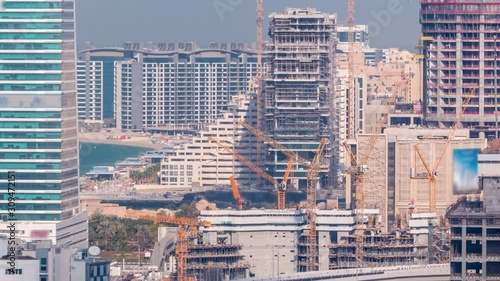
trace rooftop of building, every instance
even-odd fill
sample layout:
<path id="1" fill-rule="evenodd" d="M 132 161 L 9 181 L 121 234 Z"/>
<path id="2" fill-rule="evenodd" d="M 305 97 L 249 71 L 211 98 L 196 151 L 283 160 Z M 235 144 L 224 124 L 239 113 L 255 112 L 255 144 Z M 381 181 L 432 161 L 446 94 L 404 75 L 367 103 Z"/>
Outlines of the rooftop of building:
<path id="1" fill-rule="evenodd" d="M 229 54 L 237 56 L 243 54 L 247 54 L 252 56 L 256 56 L 254 44 L 240 43 L 210 43 L 209 46 L 201 46 L 194 42 L 176 43 L 149 43 L 127 42 L 120 46 L 114 46 L 96 47 L 92 42 L 88 42 L 80 53 L 80 54 L 99 55 L 103 53 L 110 57 L 119 56 L 124 56 L 131 53 L 140 53 L 146 56 L 151 55 L 155 55 L 172 56 L 181 54 L 188 55 L 208 55 L 216 53 L 223 55 Z"/>
<path id="2" fill-rule="evenodd" d="M 469 200 L 465 197 L 462 197 L 455 203 L 451 205 L 448 209 L 446 213 L 447 218 L 456 218 L 471 217 L 500 216 L 500 214 L 497 215 L 486 212 L 484 205 L 482 201 L 473 201 Z"/>
<path id="3" fill-rule="evenodd" d="M 112 175 L 115 173 L 114 168 L 115 167 L 109 166 L 94 166 L 92 170 L 86 173 L 86 175 L 92 176 L 93 175 Z"/>
<path id="4" fill-rule="evenodd" d="M 16 255 L 15 258 L 17 260 L 35 260 L 37 259 L 31 256 L 20 255 Z M 7 255 L 0 257 L 0 260 L 9 260 L 10 258 L 11 257 Z"/>
<path id="5" fill-rule="evenodd" d="M 136 157 L 129 157 L 122 161 L 117 163 L 117 166 L 142 166 L 145 164 L 140 158 Z"/>

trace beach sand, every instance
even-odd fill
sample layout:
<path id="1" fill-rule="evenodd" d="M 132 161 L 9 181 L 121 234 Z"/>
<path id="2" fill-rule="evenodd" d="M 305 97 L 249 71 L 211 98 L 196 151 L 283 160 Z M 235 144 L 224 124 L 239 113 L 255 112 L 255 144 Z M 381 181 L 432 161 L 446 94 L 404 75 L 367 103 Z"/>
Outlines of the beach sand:
<path id="1" fill-rule="evenodd" d="M 150 137 L 131 137 L 131 139 L 122 139 L 124 140 L 117 139 L 107 139 L 111 135 L 108 133 L 85 133 L 79 132 L 79 141 L 82 142 L 97 143 L 119 145 L 124 145 L 129 146 L 150 148 L 154 150 L 159 150 L 168 145 L 165 144 L 153 144 Z"/>

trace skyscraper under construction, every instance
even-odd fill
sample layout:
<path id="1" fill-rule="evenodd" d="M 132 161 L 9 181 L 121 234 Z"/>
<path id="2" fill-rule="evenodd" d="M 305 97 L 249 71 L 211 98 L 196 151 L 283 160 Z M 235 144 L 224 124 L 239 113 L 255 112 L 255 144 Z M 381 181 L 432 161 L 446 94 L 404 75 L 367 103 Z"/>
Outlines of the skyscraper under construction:
<path id="1" fill-rule="evenodd" d="M 334 136 L 333 85 L 335 69 L 336 31 L 336 15 L 323 13 L 313 9 L 308 9 L 286 9 L 284 13 L 274 13 L 270 15 L 270 24 L 269 33 L 272 43 L 266 47 L 267 63 L 267 75 L 265 80 L 264 127 L 268 135 L 297 153 L 305 159 L 312 159 L 317 148 L 321 138 L 329 138 L 331 144 Z M 267 161 L 268 166 L 276 179 L 281 179 L 286 169 L 288 161 L 285 155 L 271 149 Z M 303 188 L 306 184 L 307 170 L 301 166 L 295 165 L 294 172 L 295 184 Z M 324 187 L 330 186 L 331 175 L 320 174 L 320 185 Z M 331 155 L 332 149 L 330 144 L 325 152 L 328 167 L 332 160 Z"/>
<path id="2" fill-rule="evenodd" d="M 445 1 L 429 0 L 421 0 L 420 20 L 425 42 L 424 100 L 426 119 L 430 125 L 450 127 L 462 109 L 462 105 L 470 91 L 476 87 L 475 93 L 466 109 L 462 122 L 464 126 L 476 128 L 475 134 L 482 130 L 493 135 L 494 129 L 498 123 L 498 99 L 496 89 L 498 85 L 498 68 L 500 64 L 497 59 L 500 49 L 500 3 L 495 0 L 470 1 L 466 0 L 449 0 Z"/>

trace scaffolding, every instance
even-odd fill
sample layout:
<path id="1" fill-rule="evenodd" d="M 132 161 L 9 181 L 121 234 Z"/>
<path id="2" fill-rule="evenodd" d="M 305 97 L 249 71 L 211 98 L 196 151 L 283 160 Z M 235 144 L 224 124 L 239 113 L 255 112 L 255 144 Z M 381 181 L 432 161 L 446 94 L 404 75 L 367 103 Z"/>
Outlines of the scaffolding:
<path id="1" fill-rule="evenodd" d="M 200 281 L 221 280 L 230 280 L 246 278 L 248 270 L 251 266 L 251 265 L 243 260 L 244 256 L 240 252 L 242 245 L 233 245 L 219 244 L 215 245 L 205 244 L 194 244 L 188 246 L 187 265 L 186 267 L 188 276 L 196 277 L 196 280 Z"/>
<path id="2" fill-rule="evenodd" d="M 335 68 L 336 30 L 336 20 L 334 15 L 320 13 L 313 9 L 288 9 L 282 14 L 272 14 L 270 18 L 270 27 L 269 32 L 272 42 L 266 49 L 267 74 L 265 86 L 265 114 L 264 131 L 272 138 L 285 145 L 289 142 L 292 146 L 300 142 L 301 155 L 308 160 L 312 160 L 321 138 L 333 138 L 333 100 Z M 295 173 L 299 182 L 299 187 L 306 188 L 306 176 L 296 169 Z M 279 158 L 279 152 L 274 152 L 269 157 L 269 161 L 276 165 Z M 325 157 L 329 157 L 331 147 L 326 147 Z M 324 181 L 323 185 L 331 185 L 326 181 L 329 177 L 323 174 Z"/>
<path id="3" fill-rule="evenodd" d="M 365 234 L 363 248 L 364 253 L 363 258 L 363 263 L 365 267 L 375 267 L 405 265 L 413 265 L 426 264 L 428 257 L 428 246 L 416 243 L 414 235 L 406 233 L 396 232 L 389 234 L 380 234 L 373 231 Z M 340 242 L 336 244 L 329 245 L 329 270 L 353 268 L 357 268 L 356 251 L 356 235 L 350 235 L 342 238 Z"/>

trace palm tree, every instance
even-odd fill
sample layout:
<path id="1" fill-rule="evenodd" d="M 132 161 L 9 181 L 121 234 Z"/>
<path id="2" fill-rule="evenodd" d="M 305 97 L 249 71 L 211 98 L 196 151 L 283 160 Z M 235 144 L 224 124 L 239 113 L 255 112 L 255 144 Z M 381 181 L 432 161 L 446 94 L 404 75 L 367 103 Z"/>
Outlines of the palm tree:
<path id="1" fill-rule="evenodd" d="M 104 245 L 106 249 L 110 249 L 109 245 L 114 239 L 118 231 L 121 226 L 118 222 L 109 220 L 110 219 L 106 219 L 100 223 L 101 230 L 101 234 L 104 240 L 105 245 Z"/>

